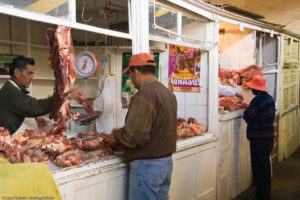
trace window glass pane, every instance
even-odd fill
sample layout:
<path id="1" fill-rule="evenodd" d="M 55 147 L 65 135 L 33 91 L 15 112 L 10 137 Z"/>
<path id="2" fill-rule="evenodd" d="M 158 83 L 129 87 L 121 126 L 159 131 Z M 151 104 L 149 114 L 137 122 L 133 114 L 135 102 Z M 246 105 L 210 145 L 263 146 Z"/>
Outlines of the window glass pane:
<path id="1" fill-rule="evenodd" d="M 43 0 L 0 0 L 0 5 L 2 6 L 6 6 L 12 8 L 17 8 L 35 12 L 38 13 L 54 16 L 58 17 L 62 17 L 69 18 L 69 2 L 67 2 L 71 0 L 51 0 L 47 1 Z"/>
<path id="2" fill-rule="evenodd" d="M 101 0 L 103 1 L 95 0 L 76 0 L 76 21 L 80 23 L 86 24 L 101 28 L 127 33 L 129 33 L 128 16 L 128 0 L 111 0 L 107 1 Z"/>
<path id="3" fill-rule="evenodd" d="M 107 36 L 105 35 L 92 32 L 88 32 L 81 30 L 75 29 L 73 29 L 71 30 L 73 42 L 74 46 L 85 46 L 86 41 L 87 43 L 87 45 L 90 46 L 132 46 L 131 40 L 129 39 L 120 38 L 111 36 Z"/>
<path id="4" fill-rule="evenodd" d="M 48 41 L 46 36 L 46 32 L 47 28 L 55 28 L 56 26 L 52 24 L 45 23 L 36 21 L 30 21 L 30 30 L 35 30 L 30 32 L 31 43 L 33 44 L 49 46 Z"/>
<path id="5" fill-rule="evenodd" d="M 0 28 L 1 26 L 0 36 L 1 40 L 10 40 L 20 42 L 27 42 L 27 27 L 26 20 L 7 15 L 1 14 L 0 15 Z"/>
<path id="6" fill-rule="evenodd" d="M 182 35 L 186 36 L 190 38 L 194 38 L 200 40 L 206 40 L 207 38 L 206 33 L 207 27 L 207 20 L 199 18 L 195 18 L 185 15 L 183 15 L 182 18 Z"/>
<path id="7" fill-rule="evenodd" d="M 268 88 L 268 93 L 272 96 L 275 101 L 276 99 L 276 80 L 277 82 L 276 78 L 276 74 L 268 74 L 263 76 L 267 79 L 266 87 Z"/>
<path id="8" fill-rule="evenodd" d="M 276 38 L 272 38 L 267 34 L 263 34 L 262 37 L 263 37 L 262 39 L 263 57 L 263 65 L 266 70 L 276 69 L 277 67 L 278 66 L 273 64 L 277 63 L 277 40 Z"/>
<path id="9" fill-rule="evenodd" d="M 154 29 L 153 24 L 154 26 L 154 17 L 155 19 L 155 24 L 158 26 L 163 28 L 177 33 L 177 13 L 161 6 L 156 4 L 155 7 L 155 14 L 154 11 L 154 5 L 152 4 L 150 4 L 149 9 L 149 33 L 155 35 L 167 37 L 169 37 L 169 34 L 166 32 L 158 29 Z"/>

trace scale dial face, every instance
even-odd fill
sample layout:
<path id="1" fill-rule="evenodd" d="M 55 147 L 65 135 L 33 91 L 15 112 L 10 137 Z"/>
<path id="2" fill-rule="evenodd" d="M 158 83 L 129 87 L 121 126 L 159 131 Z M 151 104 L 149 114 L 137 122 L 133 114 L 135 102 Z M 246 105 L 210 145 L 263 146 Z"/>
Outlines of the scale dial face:
<path id="1" fill-rule="evenodd" d="M 86 51 L 78 54 L 77 53 L 76 60 L 76 69 L 77 73 L 80 77 L 87 78 L 93 75 L 97 72 L 99 65 L 97 58 L 93 53 Z"/>

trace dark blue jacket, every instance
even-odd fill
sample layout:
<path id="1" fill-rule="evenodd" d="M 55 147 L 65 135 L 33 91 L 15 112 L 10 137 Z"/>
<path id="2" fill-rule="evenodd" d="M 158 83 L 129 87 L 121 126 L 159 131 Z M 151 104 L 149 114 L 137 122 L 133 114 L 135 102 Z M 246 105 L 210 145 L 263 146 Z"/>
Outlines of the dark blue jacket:
<path id="1" fill-rule="evenodd" d="M 274 136 L 274 124 L 275 108 L 275 104 L 273 98 L 266 92 L 261 92 L 252 99 L 249 106 L 244 112 L 244 117 L 243 117 L 247 124 L 247 137 L 250 141 L 252 139 L 267 138 L 273 138 Z"/>

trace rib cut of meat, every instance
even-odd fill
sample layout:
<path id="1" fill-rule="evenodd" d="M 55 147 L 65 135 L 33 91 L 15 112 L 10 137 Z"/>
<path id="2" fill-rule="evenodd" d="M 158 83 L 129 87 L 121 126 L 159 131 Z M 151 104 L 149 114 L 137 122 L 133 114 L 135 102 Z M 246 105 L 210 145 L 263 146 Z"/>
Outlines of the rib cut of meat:
<path id="1" fill-rule="evenodd" d="M 54 70 L 55 80 L 55 85 L 53 99 L 53 108 L 50 114 L 50 119 L 54 119 L 56 122 L 53 129 L 52 128 L 52 133 L 59 134 L 64 134 L 65 130 L 67 129 L 66 124 L 72 117 L 72 114 L 70 110 L 70 106 L 67 97 L 69 90 L 69 83 L 73 84 L 75 80 L 76 76 L 75 63 L 75 54 L 69 27 L 59 26 L 55 29 L 48 28 L 46 32 L 48 41 L 50 48 L 50 56 L 49 60 L 51 68 Z"/>
<path id="2" fill-rule="evenodd" d="M 32 148 L 39 147 L 42 143 L 43 142 L 46 135 L 45 133 L 39 130 L 32 130 L 24 129 L 16 136 L 16 140 L 20 143 L 22 147 L 22 151 L 24 151 L 27 149 Z"/>
<path id="3" fill-rule="evenodd" d="M 96 132 L 89 132 L 87 133 L 80 133 L 78 134 L 74 137 L 72 138 L 77 139 L 82 138 L 86 138 L 94 136 L 99 136 L 99 137 L 87 140 L 83 140 L 74 142 L 77 148 L 83 150 L 91 151 L 92 150 L 99 149 L 99 148 L 104 146 L 104 137 L 102 136 L 103 134 Z"/>
<path id="4" fill-rule="evenodd" d="M 43 142 L 41 147 L 42 149 L 47 151 L 52 152 L 55 154 L 57 153 L 61 153 L 68 150 L 73 149 L 73 143 L 67 138 L 63 135 L 59 134 L 50 134 L 46 136 Z"/>
<path id="5" fill-rule="evenodd" d="M 26 151 L 20 152 L 20 160 L 12 158 L 11 156 L 10 161 L 14 163 L 20 162 L 29 163 L 37 162 L 48 163 L 52 161 L 53 159 L 54 158 L 50 158 L 52 157 L 48 155 L 40 149 L 38 148 L 32 148 L 28 149 L 24 150 Z"/>
<path id="6" fill-rule="evenodd" d="M 104 152 L 107 153 L 106 155 L 113 153 L 111 149 L 112 148 L 118 150 L 120 150 L 120 146 L 113 138 L 112 140 L 113 137 L 106 135 L 108 134 L 97 132 L 89 132 L 87 133 L 80 133 L 76 135 L 73 139 L 87 138 L 89 137 L 98 136 L 98 137 L 91 139 L 87 140 L 83 140 L 74 142 L 76 147 L 79 149 L 88 151 L 100 149 Z"/>
<path id="7" fill-rule="evenodd" d="M 43 162 L 47 163 L 51 160 L 49 156 L 40 150 L 37 144 L 32 145 L 32 143 L 29 143 L 27 139 L 36 136 L 37 138 L 35 131 L 28 130 L 24 130 L 20 135 L 19 137 L 20 141 L 16 139 L 15 139 L 9 134 L 7 130 L 0 127 L 0 151 L 2 151 L 5 153 L 5 157 L 9 159 L 9 161 L 13 163 L 30 162 Z"/>
<path id="8" fill-rule="evenodd" d="M 5 156 L 9 156 L 17 154 L 17 152 L 21 151 L 22 148 L 19 142 L 13 138 L 10 134 L 8 130 L 2 127 L 0 127 L 0 151 L 2 151 L 7 155 Z"/>
<path id="9" fill-rule="evenodd" d="M 90 159 L 94 159 L 98 157 L 94 155 L 87 152 L 85 152 L 81 150 L 75 149 L 77 150 L 71 150 L 57 156 L 56 160 L 54 161 L 57 166 L 62 167 L 69 167 L 75 165 L 81 164 L 84 161 Z"/>

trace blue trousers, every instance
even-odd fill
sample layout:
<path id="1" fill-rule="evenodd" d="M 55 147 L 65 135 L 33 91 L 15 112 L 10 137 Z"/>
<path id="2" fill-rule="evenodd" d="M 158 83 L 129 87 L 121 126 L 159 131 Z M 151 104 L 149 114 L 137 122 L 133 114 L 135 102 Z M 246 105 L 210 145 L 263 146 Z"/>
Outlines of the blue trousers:
<path id="1" fill-rule="evenodd" d="M 172 157 L 170 156 L 162 158 L 157 159 L 135 160 L 130 162 L 129 187 L 129 200 L 168 200 L 168 194 L 171 181 L 171 177 L 173 165 Z"/>

